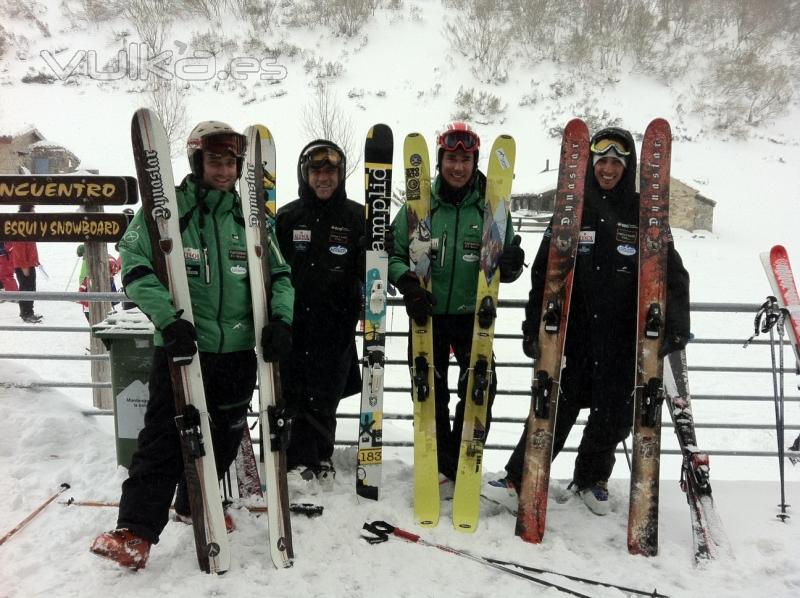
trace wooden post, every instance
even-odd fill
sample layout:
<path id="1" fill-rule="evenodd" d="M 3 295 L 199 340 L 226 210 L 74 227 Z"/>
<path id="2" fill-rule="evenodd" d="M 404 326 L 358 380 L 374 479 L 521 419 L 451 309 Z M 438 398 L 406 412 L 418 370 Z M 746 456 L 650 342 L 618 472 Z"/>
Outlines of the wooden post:
<path id="1" fill-rule="evenodd" d="M 88 266 L 88 292 L 111 292 L 110 283 L 107 243 L 93 241 L 85 243 L 85 256 Z M 103 321 L 112 308 L 111 302 L 89 302 L 89 323 L 93 325 Z M 91 361 L 91 376 L 92 382 L 110 382 L 111 378 L 110 363 L 106 361 Z M 113 395 L 110 388 L 93 388 L 93 405 L 100 409 L 113 409 Z M 90 354 L 95 355 L 108 354 L 102 340 L 90 334 Z M 103 212 L 102 206 L 86 206 L 86 212 Z"/>

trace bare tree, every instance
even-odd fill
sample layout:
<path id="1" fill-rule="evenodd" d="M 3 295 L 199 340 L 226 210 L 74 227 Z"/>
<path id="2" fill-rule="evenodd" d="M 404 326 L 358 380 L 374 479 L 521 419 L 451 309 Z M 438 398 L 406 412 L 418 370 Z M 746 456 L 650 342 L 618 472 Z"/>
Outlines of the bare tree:
<path id="1" fill-rule="evenodd" d="M 173 157 L 175 157 L 181 153 L 187 133 L 188 125 L 184 90 L 180 88 L 177 80 L 168 80 L 156 77 L 151 77 L 148 93 L 148 105 L 156 113 L 166 129 Z"/>
<path id="2" fill-rule="evenodd" d="M 508 5 L 500 0 L 466 0 L 454 20 L 445 26 L 445 31 L 453 47 L 463 55 L 475 61 L 476 65 L 473 69 L 473 73 L 484 82 L 501 82 L 507 78 L 507 52 L 511 39 L 511 22 Z"/>
<path id="3" fill-rule="evenodd" d="M 324 139 L 335 142 L 344 152 L 347 159 L 347 177 L 357 170 L 362 157 L 362 153 L 356 141 L 354 120 L 349 116 L 338 102 L 331 87 L 320 81 L 316 88 L 316 92 L 303 108 L 303 114 L 301 123 L 303 135 L 309 139 Z"/>
<path id="4" fill-rule="evenodd" d="M 160 0 L 127 0 L 123 6 L 122 12 L 137 32 L 142 42 L 144 42 L 155 55 L 161 52 L 170 29 L 173 17 Z"/>

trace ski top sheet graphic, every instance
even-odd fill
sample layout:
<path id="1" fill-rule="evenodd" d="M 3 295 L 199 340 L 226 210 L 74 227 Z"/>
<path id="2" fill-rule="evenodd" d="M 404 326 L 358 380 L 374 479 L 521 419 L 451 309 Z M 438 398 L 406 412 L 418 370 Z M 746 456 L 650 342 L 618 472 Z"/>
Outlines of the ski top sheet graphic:
<path id="1" fill-rule="evenodd" d="M 761 253 L 760 257 L 769 281 L 781 307 L 787 309 L 786 330 L 794 350 L 797 363 L 800 369 L 800 345 L 798 341 L 800 337 L 800 297 L 787 251 L 783 245 L 776 245 L 768 252 Z"/>
<path id="2" fill-rule="evenodd" d="M 589 130 L 581 119 L 573 119 L 567 123 L 563 135 L 545 282 L 538 336 L 541 354 L 534 364 L 532 379 L 532 401 L 527 423 L 525 461 L 519 497 L 519 507 L 515 533 L 527 542 L 541 543 L 545 531 L 550 472 L 564 345 L 566 338 L 574 270 L 577 254 L 583 207 L 585 178 L 589 154 Z"/>
<path id="3" fill-rule="evenodd" d="M 224 573 L 230 566 L 230 552 L 216 470 L 210 424 L 206 403 L 199 357 L 195 356 L 188 365 L 179 366 L 171 362 L 169 366 L 176 407 L 176 423 L 179 430 L 192 517 L 198 562 L 201 569 L 207 572 Z M 193 323 L 193 316 L 179 222 L 179 210 L 171 167 L 170 149 L 166 132 L 155 113 L 147 109 L 139 109 L 134 114 L 131 125 L 133 151 L 145 219 L 153 248 L 153 267 L 159 279 L 169 291 L 174 306 L 183 319 Z"/>
<path id="4" fill-rule="evenodd" d="M 365 198 L 366 220 L 365 290 L 363 330 L 364 334 L 361 407 L 359 422 L 359 442 L 357 458 L 356 492 L 360 496 L 374 500 L 379 498 L 382 464 L 382 437 L 386 318 L 386 294 L 388 282 L 388 255 L 385 249 L 386 230 L 390 223 L 393 141 L 392 131 L 387 125 L 377 124 L 368 131 L 365 143 Z"/>
<path id="5" fill-rule="evenodd" d="M 260 131 L 266 128 L 262 126 L 252 126 L 245 129 L 248 145 L 240 186 L 245 216 L 245 233 L 248 256 L 248 267 L 256 342 L 257 366 L 259 385 L 259 415 L 267 446 L 265 452 L 265 468 L 271 557 L 276 567 L 288 567 L 292 565 L 293 552 L 286 473 L 285 450 L 282 429 L 284 420 L 276 415 L 280 396 L 279 376 L 276 366 L 264 360 L 261 337 L 264 327 L 269 321 L 271 289 L 271 259 L 283 260 L 273 240 L 267 221 L 262 164 Z"/>
<path id="6" fill-rule="evenodd" d="M 414 414 L 414 502 L 415 518 L 418 524 L 427 527 L 438 526 L 440 511 L 434 385 L 433 342 L 431 320 L 429 316 L 423 325 L 417 324 L 413 318 L 409 319 L 411 330 L 412 360 L 410 365 Z M 417 275 L 420 285 L 427 290 L 431 291 L 431 216 L 430 209 L 431 187 L 430 167 L 428 147 L 424 137 L 418 133 L 410 133 L 404 141 L 404 161 L 410 269 Z"/>
<path id="7" fill-rule="evenodd" d="M 669 216 L 670 163 L 671 155 L 671 131 L 668 121 L 658 118 L 649 124 L 644 134 L 640 162 L 639 283 L 637 337 L 638 348 L 635 384 L 631 482 L 628 530 L 628 549 L 631 554 L 655 556 L 658 549 L 658 514 L 660 459 L 661 407 L 663 396 L 663 361 L 658 353 L 664 338 L 667 289 L 667 256 L 670 239 Z"/>
<path id="8" fill-rule="evenodd" d="M 503 250 L 508 220 L 508 210 L 514 173 L 516 147 L 514 139 L 508 135 L 500 135 L 494 142 L 489 157 L 482 237 L 471 350 L 466 393 L 466 399 L 452 514 L 453 525 L 458 531 L 475 532 L 479 521 L 483 450 L 486 439 L 489 394 L 494 374 L 492 367 L 493 354 L 492 350 L 500 281 L 498 263 Z"/>

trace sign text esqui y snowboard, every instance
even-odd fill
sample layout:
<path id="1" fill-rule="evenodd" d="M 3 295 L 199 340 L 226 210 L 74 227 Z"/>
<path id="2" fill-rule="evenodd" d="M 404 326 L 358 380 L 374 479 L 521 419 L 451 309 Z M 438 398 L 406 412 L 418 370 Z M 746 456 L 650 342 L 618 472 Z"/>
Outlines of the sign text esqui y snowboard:
<path id="1" fill-rule="evenodd" d="M 271 285 L 270 260 L 284 261 L 277 247 L 272 229 L 267 227 L 261 151 L 260 125 L 246 128 L 247 150 L 240 186 L 240 191 L 245 219 L 245 232 L 248 255 L 248 270 L 253 308 L 254 329 L 256 334 L 257 367 L 259 384 L 259 402 L 260 420 L 265 441 L 265 476 L 271 557 L 276 567 L 288 567 L 292 565 L 293 553 L 285 459 L 286 422 L 280 412 L 280 389 L 278 372 L 273 363 L 264 362 L 261 336 L 265 325 L 269 322 Z"/>
<path id="2" fill-rule="evenodd" d="M 195 357 L 188 365 L 180 366 L 170 363 L 169 367 L 176 407 L 176 423 L 180 434 L 198 561 L 201 569 L 207 572 L 224 573 L 230 566 L 230 552 L 214 457 L 214 453 L 199 358 Z M 184 253 L 179 222 L 180 216 L 171 166 L 171 156 L 168 139 L 163 126 L 154 113 L 147 109 L 138 109 L 133 117 L 131 127 L 133 150 L 143 209 L 153 247 L 153 266 L 159 279 L 170 292 L 174 306 L 185 320 L 193 322 L 192 306 L 184 260 Z"/>
<path id="3" fill-rule="evenodd" d="M 669 219 L 669 200 L 671 145 L 671 131 L 668 121 L 659 118 L 652 121 L 646 129 L 642 143 L 640 164 L 639 280 L 637 334 L 637 361 L 635 382 L 632 459 L 627 547 L 631 554 L 655 556 L 658 549 L 658 526 L 661 420 L 661 405 L 663 397 L 663 361 L 658 353 L 664 338 L 667 289 L 667 257 L 670 238 Z"/>
<path id="4" fill-rule="evenodd" d="M 494 328 L 495 324 L 500 280 L 498 262 L 503 250 L 508 219 L 509 204 L 514 171 L 516 148 L 514 139 L 508 135 L 501 135 L 494 141 L 488 163 L 485 204 L 472 343 L 466 393 L 466 401 L 454 495 L 452 517 L 454 527 L 459 531 L 474 532 L 477 528 L 479 517 L 483 451 L 486 437 L 489 391 L 494 373 L 492 369 Z"/>
<path id="5" fill-rule="evenodd" d="M 383 402 L 386 318 L 386 295 L 388 280 L 388 256 L 384 245 L 386 229 L 390 222 L 393 139 L 391 128 L 383 124 L 376 124 L 368 132 L 365 145 L 366 270 L 365 275 L 364 331 L 361 408 L 360 412 L 357 461 L 356 492 L 361 497 L 377 500 L 381 483 Z"/>
<path id="6" fill-rule="evenodd" d="M 427 527 L 438 526 L 440 510 L 434 381 L 432 322 L 430 316 L 424 325 L 420 325 L 410 318 L 412 352 L 410 364 L 414 419 L 414 502 L 415 518 L 418 524 Z M 404 160 L 410 267 L 426 290 L 431 291 L 431 214 L 430 209 L 431 187 L 430 167 L 428 147 L 424 137 L 418 133 L 410 133 L 404 141 Z"/>
<path id="7" fill-rule="evenodd" d="M 688 380 L 688 372 L 685 349 L 669 354 L 664 368 L 666 399 L 683 458 L 681 469 L 681 487 L 685 493 L 690 510 L 695 564 L 700 565 L 719 556 L 721 551 L 729 551 L 729 543 L 714 503 L 709 474 L 709 456 L 698 448 L 692 411 Z"/>
<path id="8" fill-rule="evenodd" d="M 527 423 L 526 447 L 522 483 L 519 493 L 519 507 L 515 531 L 523 540 L 534 543 L 541 543 L 545 529 L 554 433 L 563 356 L 583 206 L 586 168 L 589 157 L 589 133 L 586 125 L 581 119 L 572 119 L 565 127 L 561 147 L 560 162 L 553 217 L 551 221 L 551 236 L 538 338 L 541 354 L 534 364 L 531 405 Z"/>

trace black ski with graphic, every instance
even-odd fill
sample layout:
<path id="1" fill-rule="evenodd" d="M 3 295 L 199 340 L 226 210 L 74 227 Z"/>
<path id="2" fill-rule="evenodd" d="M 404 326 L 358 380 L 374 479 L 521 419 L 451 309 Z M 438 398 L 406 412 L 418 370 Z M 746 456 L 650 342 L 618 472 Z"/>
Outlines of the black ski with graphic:
<path id="1" fill-rule="evenodd" d="M 195 357 L 188 365 L 179 366 L 171 362 L 169 367 L 176 408 L 176 424 L 179 430 L 194 531 L 198 563 L 202 571 L 222 573 L 230 568 L 230 553 L 214 456 L 214 451 L 199 359 Z M 142 207 L 152 245 L 153 267 L 161 283 L 169 290 L 174 307 L 183 319 L 193 323 L 192 305 L 185 266 L 179 219 L 179 210 L 171 165 L 171 154 L 166 131 L 156 115 L 148 109 L 138 109 L 133 117 L 131 127 L 133 151 L 142 202 Z"/>
<path id="2" fill-rule="evenodd" d="M 360 497 L 378 500 L 382 474 L 382 435 L 386 318 L 386 293 L 388 282 L 388 255 L 385 249 L 386 228 L 390 223 L 393 140 L 392 130 L 386 125 L 377 123 L 368 132 L 365 143 L 365 197 L 366 219 L 365 278 L 364 299 L 362 389 L 358 441 L 356 491 Z"/>
<path id="3" fill-rule="evenodd" d="M 717 558 L 723 552 L 730 552 L 730 545 L 715 506 L 710 482 L 708 453 L 701 452 L 697 445 L 688 381 L 688 372 L 685 349 L 670 354 L 664 367 L 666 399 L 683 458 L 681 469 L 681 487 L 685 493 L 690 511 L 693 539 L 695 565 L 701 565 L 709 560 Z"/>

